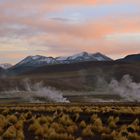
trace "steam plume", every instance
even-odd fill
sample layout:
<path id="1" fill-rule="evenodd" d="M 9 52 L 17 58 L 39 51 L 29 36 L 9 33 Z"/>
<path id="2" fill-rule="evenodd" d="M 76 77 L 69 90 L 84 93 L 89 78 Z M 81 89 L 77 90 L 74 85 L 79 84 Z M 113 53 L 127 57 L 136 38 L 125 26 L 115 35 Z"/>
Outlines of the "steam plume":
<path id="1" fill-rule="evenodd" d="M 115 79 L 111 81 L 109 85 L 109 89 L 112 89 L 110 90 L 114 92 L 112 93 L 119 94 L 124 100 L 129 101 L 140 101 L 140 83 L 135 83 L 129 75 L 124 75 L 122 79 L 119 81 L 115 80 Z"/>
<path id="2" fill-rule="evenodd" d="M 23 83 L 25 90 L 19 90 L 17 87 L 16 89 L 12 91 L 7 92 L 6 91 L 4 95 L 6 96 L 6 93 L 9 97 L 9 95 L 13 97 L 18 95 L 19 96 L 24 100 L 26 100 L 30 102 L 36 103 L 37 102 L 51 102 L 62 103 L 66 102 L 64 103 L 69 103 L 69 99 L 68 101 L 67 99 L 63 97 L 63 95 L 61 91 L 57 90 L 54 88 L 47 86 L 47 87 L 42 85 L 44 84 L 41 82 L 33 84 L 29 81 L 31 80 L 25 79 L 23 82 Z"/>

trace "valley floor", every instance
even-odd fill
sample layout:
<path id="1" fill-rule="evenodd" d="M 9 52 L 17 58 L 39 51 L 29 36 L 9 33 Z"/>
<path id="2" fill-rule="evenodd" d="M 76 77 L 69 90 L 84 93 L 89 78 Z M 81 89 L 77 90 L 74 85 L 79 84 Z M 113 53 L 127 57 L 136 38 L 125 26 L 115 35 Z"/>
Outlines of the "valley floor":
<path id="1" fill-rule="evenodd" d="M 53 103 L 62 102 L 79 103 L 86 103 L 103 102 L 127 102 L 127 99 L 124 99 L 120 96 L 116 94 L 103 92 L 99 91 L 93 92 L 88 92 L 68 91 L 64 91 L 60 93 L 55 93 L 55 91 L 54 91 L 52 97 L 46 93 L 44 94 L 40 92 L 31 92 L 25 91 L 27 92 L 16 91 L 14 91 L 9 92 L 0 92 L 0 102 L 3 103 L 48 103 L 55 102 Z M 51 94 L 52 94 L 52 93 L 48 93 Z"/>

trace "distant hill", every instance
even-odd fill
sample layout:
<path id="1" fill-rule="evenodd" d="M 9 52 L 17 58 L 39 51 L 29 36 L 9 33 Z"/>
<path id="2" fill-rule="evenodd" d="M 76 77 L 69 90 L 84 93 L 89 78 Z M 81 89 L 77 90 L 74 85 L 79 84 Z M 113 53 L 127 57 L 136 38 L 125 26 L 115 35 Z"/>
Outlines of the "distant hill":
<path id="1" fill-rule="evenodd" d="M 68 64 L 53 65 L 40 67 L 30 71 L 24 73 L 21 75 L 35 75 L 33 76 L 49 75 L 57 74 L 60 75 L 62 74 L 63 76 L 63 73 L 76 72 L 80 73 L 81 78 L 86 72 L 86 75 L 94 75 L 95 77 L 99 76 L 103 77 L 102 76 L 106 77 L 106 79 L 111 80 L 109 79 L 115 78 L 119 80 L 123 75 L 128 74 L 132 76 L 133 76 L 134 80 L 140 82 L 140 75 L 138 71 L 140 71 L 140 62 L 131 63 L 127 62 L 110 61 L 106 62 L 99 62 L 90 61 L 86 62 L 83 62 Z"/>
<path id="2" fill-rule="evenodd" d="M 114 61 L 102 62 L 104 61 L 98 62 L 92 61 L 88 61 L 86 62 L 82 62 L 67 64 L 51 65 L 39 67 L 31 70 L 27 72 L 27 71 L 23 73 L 16 76 L 8 77 L 8 79 L 3 79 L 1 84 L 1 81 L 0 84 L 0 89 L 8 86 L 8 87 L 12 89 L 15 87 L 22 87 L 23 85 L 22 79 L 29 79 L 34 83 L 36 83 L 42 81 L 46 86 L 50 86 L 55 87 L 62 90 L 80 90 L 78 91 L 85 90 L 94 90 L 97 85 L 97 81 L 100 79 L 101 80 L 105 80 L 105 81 L 109 83 L 112 79 L 115 79 L 120 80 L 124 75 L 128 74 L 132 77 L 135 82 L 140 82 L 140 72 L 139 74 L 140 68 L 140 62 L 131 63 L 127 62 L 120 62 Z M 103 83 L 98 86 L 106 86 L 104 82 Z"/>
<path id="3" fill-rule="evenodd" d="M 5 68 L 4 70 L 1 66 L 0 69 L 0 77 L 6 76 L 5 75 Z"/>
<path id="4" fill-rule="evenodd" d="M 118 59 L 118 61 L 132 62 L 138 62 L 139 61 L 140 63 L 140 54 L 131 54 L 133 55 L 129 55 L 121 59 Z"/>
<path id="5" fill-rule="evenodd" d="M 1 66 L 0 69 L 0 73 L 4 71 L 4 70 Z"/>

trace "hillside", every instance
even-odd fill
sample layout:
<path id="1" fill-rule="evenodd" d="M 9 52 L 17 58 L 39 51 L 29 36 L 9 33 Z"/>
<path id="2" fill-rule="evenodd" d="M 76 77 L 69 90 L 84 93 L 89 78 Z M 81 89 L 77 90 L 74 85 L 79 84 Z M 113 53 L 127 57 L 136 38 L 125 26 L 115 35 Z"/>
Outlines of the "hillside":
<path id="1" fill-rule="evenodd" d="M 90 61 L 86 62 L 81 62 L 69 64 L 64 64 L 44 66 L 37 68 L 21 74 L 17 76 L 9 77 L 7 79 L 3 79 L 1 83 L 0 84 L 0 89 L 2 89 L 8 85 L 9 88 L 12 88 L 17 86 L 17 85 L 22 88 L 23 84 L 22 80 L 27 78 L 31 80 L 34 83 L 42 81 L 45 85 L 47 85 L 55 87 L 59 89 L 63 89 L 68 90 L 66 89 L 75 90 L 94 90 L 98 84 L 97 82 L 99 78 L 104 79 L 105 79 L 105 81 L 109 82 L 114 78 L 118 80 L 120 80 L 125 74 L 129 74 L 133 79 L 136 82 L 140 82 L 140 73 L 137 71 L 140 71 L 140 62 L 131 63 L 127 62 L 110 61 L 106 62 L 99 62 Z M 101 85 L 99 86 L 103 86 L 105 85 Z"/>
<path id="2" fill-rule="evenodd" d="M 123 58 L 118 60 L 118 61 L 131 62 L 140 62 L 140 54 L 133 54 L 129 55 Z"/>

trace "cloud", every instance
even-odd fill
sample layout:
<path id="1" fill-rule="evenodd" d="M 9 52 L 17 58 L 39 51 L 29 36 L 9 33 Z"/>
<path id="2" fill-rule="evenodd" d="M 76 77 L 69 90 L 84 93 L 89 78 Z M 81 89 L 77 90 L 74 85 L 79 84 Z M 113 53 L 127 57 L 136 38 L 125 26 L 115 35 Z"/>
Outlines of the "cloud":
<path id="1" fill-rule="evenodd" d="M 117 34 L 107 35 L 106 38 L 108 40 L 123 41 L 124 42 L 134 41 L 136 41 L 140 42 L 140 33 L 118 33 Z"/>
<path id="2" fill-rule="evenodd" d="M 72 54 L 76 52 L 84 51 L 95 52 L 99 51 L 104 53 L 114 58 L 116 58 L 129 53 L 133 53 L 138 52 L 140 43 L 140 24 L 139 13 L 140 15 L 139 4 L 140 4 L 138 0 L 126 0 L 122 1 L 118 0 L 56 0 L 48 0 L 44 1 L 36 0 L 27 0 L 23 1 L 19 0 L 2 0 L 0 3 L 0 51 L 4 53 L 7 57 L 7 61 L 11 56 L 13 62 L 17 62 L 19 60 L 23 57 L 34 54 L 51 55 L 55 56 Z M 121 10 L 117 8 L 121 6 Z M 1 61 L 3 56 L 1 56 L 0 59 Z M 2 60 L 5 61 L 6 57 Z"/>

